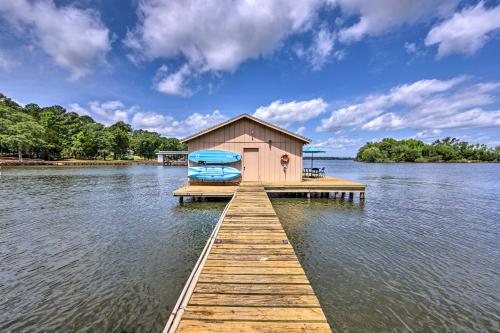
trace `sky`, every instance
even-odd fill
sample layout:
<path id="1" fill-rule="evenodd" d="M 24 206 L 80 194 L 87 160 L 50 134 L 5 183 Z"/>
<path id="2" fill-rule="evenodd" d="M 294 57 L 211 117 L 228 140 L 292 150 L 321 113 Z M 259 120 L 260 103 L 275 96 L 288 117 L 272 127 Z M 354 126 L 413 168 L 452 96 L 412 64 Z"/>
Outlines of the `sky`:
<path id="1" fill-rule="evenodd" d="M 247 113 L 308 137 L 331 156 L 355 156 L 358 148 L 367 142 L 389 137 L 400 139 L 415 138 L 428 142 L 447 136 L 453 136 L 469 142 L 500 146 L 500 1 L 418 0 L 246 0 L 84 0 L 62 1 L 0 0 L 0 91 L 21 104 L 36 103 L 42 106 L 59 105 L 108 125 L 122 119 L 134 127 L 155 131 L 169 137 L 182 137 L 243 113 Z"/>

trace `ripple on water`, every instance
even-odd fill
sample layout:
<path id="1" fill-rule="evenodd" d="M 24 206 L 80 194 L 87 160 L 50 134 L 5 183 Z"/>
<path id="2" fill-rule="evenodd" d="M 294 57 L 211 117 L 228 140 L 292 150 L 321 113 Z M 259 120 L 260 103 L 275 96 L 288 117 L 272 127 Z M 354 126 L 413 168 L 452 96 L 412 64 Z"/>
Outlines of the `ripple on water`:
<path id="1" fill-rule="evenodd" d="M 477 200 L 463 189 L 470 185 L 463 182 L 465 178 L 477 184 L 479 173 L 465 170 L 465 174 L 434 173 L 408 177 L 390 165 L 392 176 L 380 177 L 370 175 L 366 203 L 333 202 L 323 199 L 308 200 L 277 198 L 272 202 L 318 295 L 330 323 L 337 332 L 390 332 L 495 331 L 499 331 L 500 285 L 500 261 L 498 249 L 500 244 L 498 218 L 500 211 L 497 197 L 496 205 L 492 205 L 491 198 L 499 194 L 499 173 L 486 172 L 484 182 L 489 184 L 482 187 L 486 198 Z M 498 164 L 489 167 L 500 169 Z"/>
<path id="2" fill-rule="evenodd" d="M 0 306 L 0 331 L 140 332 L 161 331 L 183 285 L 225 203 L 203 203 L 202 207 L 180 206 L 171 195 L 171 191 L 183 185 L 186 170 L 182 168 L 160 168 L 145 166 L 141 167 L 86 168 L 33 168 L 2 170 L 0 190 L 0 261 L 1 291 Z"/>
<path id="3" fill-rule="evenodd" d="M 280 217 L 331 324 L 336 332 L 488 332 L 499 331 L 500 287 L 500 207 L 499 203 L 500 165 L 359 164 L 348 161 L 317 161 L 335 176 L 368 183 L 366 203 L 320 199 L 313 200 L 276 198 L 272 202 Z M 26 168 L 2 169 L 0 183 L 0 331 L 127 332 L 148 332 L 161 330 L 225 203 L 221 202 L 197 202 L 180 206 L 170 192 L 184 184 L 187 169 L 149 166 L 127 167 L 65 168 Z"/>

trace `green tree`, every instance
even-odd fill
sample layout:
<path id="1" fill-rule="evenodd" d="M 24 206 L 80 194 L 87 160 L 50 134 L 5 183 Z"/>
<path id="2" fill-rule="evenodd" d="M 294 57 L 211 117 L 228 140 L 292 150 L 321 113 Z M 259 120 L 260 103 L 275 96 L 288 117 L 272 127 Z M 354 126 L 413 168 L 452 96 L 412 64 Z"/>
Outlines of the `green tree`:
<path id="1" fill-rule="evenodd" d="M 18 111 L 3 105 L 0 105 L 0 142 L 1 146 L 17 152 L 19 161 L 22 161 L 23 155 L 25 153 L 31 154 L 35 148 L 43 147 L 45 143 L 41 138 L 43 133 L 43 127 L 38 124 L 33 117 L 28 114 Z"/>
<path id="2" fill-rule="evenodd" d="M 161 143 L 159 149 L 159 150 L 168 151 L 181 151 L 186 149 L 185 145 L 180 143 L 180 141 L 176 138 L 168 138 L 162 137 L 161 139 Z"/>
<path id="3" fill-rule="evenodd" d="M 4 95 L 5 94 L 0 93 L 0 104 L 3 105 L 8 108 L 17 109 L 21 109 L 20 105 L 16 103 L 16 102 Z"/>
<path id="4" fill-rule="evenodd" d="M 113 153 L 115 159 L 123 159 L 126 155 L 128 151 L 130 143 L 130 135 L 132 131 L 131 126 L 127 124 L 122 121 L 120 121 L 107 128 L 110 134 L 111 138 L 111 150 Z"/>
<path id="5" fill-rule="evenodd" d="M 407 149 L 404 154 L 403 159 L 406 162 L 414 162 L 418 159 L 422 158 L 422 152 L 420 149 L 413 147 Z"/>
<path id="6" fill-rule="evenodd" d="M 138 130 L 133 133 L 131 146 L 135 154 L 148 159 L 153 159 L 161 144 L 161 138 L 158 133 L 150 132 L 142 130 Z"/>
<path id="7" fill-rule="evenodd" d="M 111 154 L 112 153 L 113 145 L 113 137 L 110 132 L 110 131 L 104 128 L 99 134 L 97 140 L 98 154 L 102 159 L 106 160 L 107 156 Z"/>
<path id="8" fill-rule="evenodd" d="M 483 144 L 472 145 L 467 142 L 451 137 L 447 137 L 436 141 L 431 144 L 426 144 L 419 140 L 412 139 L 404 140 L 397 140 L 389 138 L 385 138 L 380 142 L 371 142 L 366 144 L 358 150 L 357 160 L 369 162 L 385 160 L 399 162 L 414 162 L 463 161 L 467 160 L 488 161 L 493 161 L 498 158 L 497 152 Z M 382 156 L 382 159 L 378 153 L 376 147 Z"/>
<path id="9" fill-rule="evenodd" d="M 42 107 L 33 103 L 27 104 L 24 108 L 11 99 L 0 93 L 0 148 L 2 153 L 23 155 L 27 153 L 32 156 L 42 157 L 46 159 L 56 159 L 69 157 L 88 158 L 101 158 L 106 159 L 111 153 L 116 158 L 124 158 L 131 147 L 138 154 L 147 158 L 152 158 L 157 150 L 182 150 L 186 148 L 176 138 L 163 138 L 157 133 L 140 130 L 133 132 L 131 126 L 123 122 L 119 122 L 107 128 L 96 122 L 88 115 L 81 116 L 73 112 L 68 112 L 61 106 Z"/>
<path id="10" fill-rule="evenodd" d="M 436 145 L 436 153 L 442 157 L 444 161 L 449 161 L 457 158 L 458 156 L 457 152 L 456 151 L 451 145 L 446 144 Z"/>
<path id="11" fill-rule="evenodd" d="M 361 160 L 368 162 L 379 162 L 383 160 L 383 156 L 379 148 L 377 147 L 369 147 L 362 152 L 361 156 Z"/>
<path id="12" fill-rule="evenodd" d="M 101 136 L 103 136 L 104 128 L 102 124 L 91 122 L 92 123 L 87 123 L 82 126 L 82 130 L 77 133 L 73 136 L 71 144 L 65 154 L 77 158 L 94 159 L 98 157 L 99 155 L 102 142 Z"/>

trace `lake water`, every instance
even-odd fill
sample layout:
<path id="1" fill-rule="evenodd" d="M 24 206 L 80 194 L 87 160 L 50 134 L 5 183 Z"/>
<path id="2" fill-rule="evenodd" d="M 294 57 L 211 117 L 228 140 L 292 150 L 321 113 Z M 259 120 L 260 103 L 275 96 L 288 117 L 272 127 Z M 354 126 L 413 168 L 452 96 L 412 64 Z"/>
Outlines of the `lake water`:
<path id="1" fill-rule="evenodd" d="M 323 199 L 273 198 L 272 202 L 327 315 L 330 324 L 336 332 L 488 332 L 500 330 L 500 164 L 363 164 L 350 161 L 317 161 L 317 166 L 326 166 L 327 174 L 368 184 L 365 203 Z M 180 206 L 171 191 L 185 184 L 186 169 L 181 167 L 131 166 L 127 167 L 68 168 L 64 167 L 2 168 L 0 180 L 0 332 L 97 332 L 160 332 L 185 282 L 224 206 L 224 202 L 188 202 Z"/>

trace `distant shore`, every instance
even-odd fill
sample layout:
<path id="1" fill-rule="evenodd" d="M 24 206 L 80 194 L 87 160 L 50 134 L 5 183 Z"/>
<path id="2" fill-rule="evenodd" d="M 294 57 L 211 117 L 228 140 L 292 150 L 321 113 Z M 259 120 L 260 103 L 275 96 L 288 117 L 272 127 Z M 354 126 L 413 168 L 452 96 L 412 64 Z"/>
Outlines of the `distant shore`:
<path id="1" fill-rule="evenodd" d="M 0 159 L 0 166 L 108 166 L 131 165 L 158 164 L 157 160 L 80 160 L 76 159 L 54 160 L 49 161 L 32 159 L 23 159 L 23 162 L 16 159 Z"/>
<path id="2" fill-rule="evenodd" d="M 0 166 L 10 167 L 23 166 L 115 166 L 138 165 L 161 165 L 157 160 L 82 160 L 76 159 L 54 160 L 49 161 L 30 159 L 24 159 L 21 162 L 16 159 L 0 159 Z M 471 163 L 469 164 L 486 163 L 500 163 L 497 161 L 461 160 L 443 161 L 426 161 L 406 162 L 402 161 L 398 162 L 394 161 L 382 161 L 372 162 L 356 160 L 355 158 L 323 158 L 317 160 L 350 160 L 357 162 L 371 164 L 392 164 L 396 163 L 413 164 L 426 164 L 430 163 L 435 164 L 450 164 L 457 163 L 464 164 Z M 311 159 L 305 158 L 303 160 L 309 160 Z M 173 164 L 178 166 L 179 164 Z"/>
<path id="3" fill-rule="evenodd" d="M 354 157 L 330 157 L 318 156 L 314 156 L 314 158 L 313 158 L 310 156 L 304 156 L 303 159 L 306 160 L 312 160 L 310 159 L 318 160 L 353 160 L 356 158 Z"/>
<path id="4" fill-rule="evenodd" d="M 470 160 L 462 160 L 440 161 L 416 161 L 412 162 L 404 161 L 379 161 L 375 162 L 367 161 L 363 161 L 354 159 L 355 162 L 357 162 L 369 164 L 394 164 L 398 163 L 405 164 L 481 164 L 500 163 L 500 161 L 490 161 Z"/>

